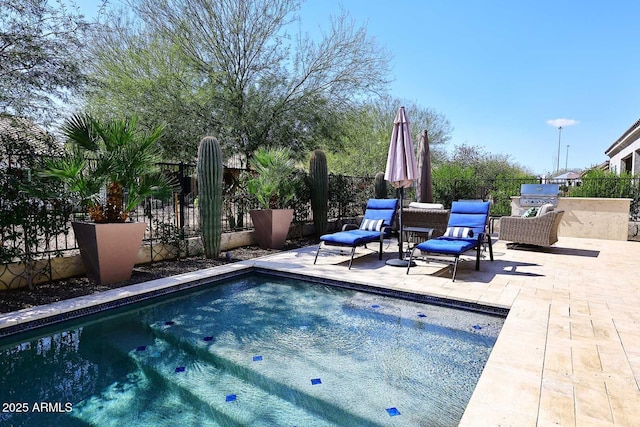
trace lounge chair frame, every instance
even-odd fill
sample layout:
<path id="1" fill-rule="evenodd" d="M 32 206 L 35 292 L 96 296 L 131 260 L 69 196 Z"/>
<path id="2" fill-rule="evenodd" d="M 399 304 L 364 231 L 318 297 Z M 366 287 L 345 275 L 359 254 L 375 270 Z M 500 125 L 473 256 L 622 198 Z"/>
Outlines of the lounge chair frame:
<path id="1" fill-rule="evenodd" d="M 406 274 L 408 274 L 415 258 L 415 252 L 418 251 L 422 253 L 443 255 L 444 256 L 453 256 L 453 262 L 452 281 L 455 282 L 460 256 L 474 249 L 476 261 L 475 269 L 479 271 L 481 254 L 485 245 L 488 247 L 491 262 L 494 260 L 491 236 L 486 232 L 488 222 L 490 205 L 489 202 L 466 201 L 458 201 L 453 203 L 448 224 L 449 227 L 468 227 L 473 229 L 475 235 L 471 238 L 464 238 L 440 237 L 426 241 L 413 247 L 410 254 Z M 465 215 L 470 215 L 468 224 L 466 222 Z M 426 256 L 426 261 L 433 259 Z"/>
<path id="2" fill-rule="evenodd" d="M 359 230 L 359 227 L 353 224 L 346 224 L 340 232 L 321 236 L 314 260 L 314 264 L 316 264 L 320 251 L 324 246 L 341 247 L 351 247 L 351 254 L 348 269 L 352 266 L 356 248 L 362 246 L 368 249 L 366 245 L 369 243 L 379 242 L 379 260 L 382 260 L 382 255 L 384 243 L 384 239 L 390 237 L 394 221 L 398 207 L 398 203 L 397 199 L 370 199 L 367 204 L 364 219 L 384 219 L 383 225 L 380 231 L 371 231 Z M 341 237 L 343 239 L 335 239 Z"/>

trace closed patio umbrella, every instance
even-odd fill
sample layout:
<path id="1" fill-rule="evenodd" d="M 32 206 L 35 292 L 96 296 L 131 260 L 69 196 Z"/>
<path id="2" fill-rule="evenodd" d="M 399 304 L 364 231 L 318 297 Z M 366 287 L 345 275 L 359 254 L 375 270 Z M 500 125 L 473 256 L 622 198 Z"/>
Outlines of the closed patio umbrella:
<path id="1" fill-rule="evenodd" d="M 417 168 L 413 145 L 410 130 L 410 124 L 404 107 L 400 107 L 394 120 L 394 125 L 390 143 L 385 173 L 385 179 L 398 190 L 400 202 L 400 209 L 398 229 L 399 231 L 399 259 L 392 259 L 387 261 L 388 265 L 407 267 L 407 263 L 403 258 L 402 210 L 403 206 L 404 188 L 411 186 L 418 176 Z"/>
<path id="2" fill-rule="evenodd" d="M 422 130 L 419 137 L 417 153 L 418 152 L 417 166 L 419 174 L 418 181 L 417 201 L 425 203 L 433 203 L 432 177 L 431 168 L 430 151 L 427 130 Z"/>

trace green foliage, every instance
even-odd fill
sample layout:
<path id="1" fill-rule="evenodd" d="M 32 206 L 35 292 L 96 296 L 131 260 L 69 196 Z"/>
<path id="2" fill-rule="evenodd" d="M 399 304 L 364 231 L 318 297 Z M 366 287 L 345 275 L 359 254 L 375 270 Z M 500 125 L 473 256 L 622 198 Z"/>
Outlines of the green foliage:
<path id="1" fill-rule="evenodd" d="M 294 196 L 294 189 L 291 177 L 295 170 L 295 164 L 292 158 L 292 151 L 287 147 L 282 148 L 262 148 L 255 151 L 253 156 L 250 161 L 250 165 L 254 172 L 254 177 L 247 184 L 247 188 L 250 194 L 254 196 L 257 200 L 261 209 L 281 209 L 286 207 L 289 202 Z"/>
<path id="2" fill-rule="evenodd" d="M 443 204 L 446 208 L 450 208 L 453 201 L 461 199 L 477 199 L 477 181 L 475 177 L 474 171 L 471 167 L 466 167 L 451 163 L 446 163 L 432 170 L 434 202 Z"/>
<path id="3" fill-rule="evenodd" d="M 182 255 L 185 249 L 187 249 L 187 241 L 185 240 L 183 231 L 172 223 L 168 223 L 157 219 L 153 221 L 155 228 L 156 234 L 159 238 L 160 243 L 164 244 L 164 249 L 171 249 L 174 256 L 179 259 Z"/>
<path id="4" fill-rule="evenodd" d="M 495 154 L 486 152 L 483 147 L 461 144 L 463 145 L 456 146 L 449 162 L 459 165 L 464 168 L 469 168 L 473 169 L 476 178 L 483 180 L 488 179 L 494 179 L 499 176 L 506 177 L 517 177 L 525 175 L 531 175 L 526 169 L 512 162 L 508 155 Z"/>
<path id="5" fill-rule="evenodd" d="M 311 186 L 311 205 L 313 216 L 313 220 L 317 236 L 326 233 L 328 217 L 328 195 L 329 189 L 327 159 L 325 153 L 321 150 L 317 149 L 312 152 L 310 158 L 309 175 Z"/>
<path id="6" fill-rule="evenodd" d="M 70 212 L 70 205 L 63 200 L 58 200 L 46 198 L 43 193 L 49 185 L 36 178 L 30 182 L 23 174 L 24 170 L 4 170 L 0 177 L 0 191 L 2 191 L 2 200 L 0 204 L 0 263 L 19 262 L 25 266 L 23 277 L 31 289 L 36 277 L 49 274 L 49 264 L 40 262 L 42 248 L 49 248 L 50 241 L 59 235 L 68 233 L 67 219 Z"/>
<path id="7" fill-rule="evenodd" d="M 164 123 L 165 127 L 162 138 L 158 141 L 163 159 L 190 162 L 195 160 L 203 129 L 212 130 L 216 128 L 214 118 L 209 114 L 203 114 L 204 111 L 214 111 L 217 107 L 211 93 L 216 91 L 195 84 L 199 77 L 179 48 L 172 41 L 135 33 L 133 23 L 117 21 L 109 24 L 95 35 L 97 41 L 93 46 L 93 62 L 97 65 L 91 69 L 92 80 L 98 85 L 90 87 L 86 94 L 87 102 L 93 113 L 102 117 L 140 114 L 141 120 L 139 124 L 143 129 L 150 129 L 157 123 Z"/>
<path id="8" fill-rule="evenodd" d="M 248 197 L 246 189 L 246 183 L 250 178 L 248 172 L 244 170 L 236 176 L 230 171 L 223 173 L 223 200 L 224 214 L 228 222 L 228 226 L 230 230 L 242 229 L 244 225 L 244 215 L 248 201 Z"/>
<path id="9" fill-rule="evenodd" d="M 295 210 L 294 211 L 293 223 L 303 223 L 309 220 L 309 211 L 311 196 L 311 184 L 309 175 L 303 170 L 296 168 L 290 178 L 291 182 L 293 196 L 285 206 L 287 208 Z"/>
<path id="10" fill-rule="evenodd" d="M 289 36 L 299 5 L 298 0 L 260 0 L 239 2 L 235 0 L 188 0 L 177 2 L 158 0 L 129 1 L 127 11 L 114 10 L 92 42 L 93 52 L 91 75 L 95 82 L 89 104 L 93 110 L 144 114 L 152 122 L 167 121 L 167 138 L 162 141 L 165 154 L 188 159 L 191 146 L 183 148 L 186 137 L 204 129 L 219 136 L 224 154 L 247 158 L 260 147 L 290 146 L 294 152 L 303 153 L 317 146 L 316 140 L 335 141 L 341 130 L 341 111 L 363 97 L 382 91 L 387 83 L 389 55 L 368 36 L 364 25 L 356 25 L 345 13 L 332 20 L 331 27 L 322 31 L 322 40 L 315 41 L 303 34 Z"/>
<path id="11" fill-rule="evenodd" d="M 622 171 L 619 176 L 615 172 L 604 171 L 597 169 L 593 169 L 585 173 L 581 180 L 580 185 L 570 187 L 567 197 L 595 197 L 618 198 L 633 198 L 639 192 L 632 175 L 628 172 Z"/>
<path id="12" fill-rule="evenodd" d="M 24 265 L 24 271 L 21 275 L 31 289 L 38 276 L 49 277 L 50 265 L 41 259 L 44 250 L 49 250 L 54 255 L 58 255 L 50 245 L 57 236 L 67 234 L 69 229 L 67 221 L 72 207 L 66 200 L 48 196 L 57 193 L 60 187 L 31 172 L 40 168 L 40 156 L 36 154 L 35 146 L 45 146 L 50 142 L 47 135 L 39 134 L 47 140 L 34 142 L 32 138 L 38 138 L 38 136 L 24 132 L 0 134 L 0 162 L 5 164 L 0 175 L 0 263 L 18 262 Z M 13 283 L 5 283 L 6 287 L 12 287 Z"/>
<path id="13" fill-rule="evenodd" d="M 61 110 L 59 101 L 67 102 L 74 91 L 82 86 L 86 79 L 83 73 L 83 50 L 89 25 L 79 11 L 68 9 L 60 1 L 56 7 L 46 0 L 0 0 L 0 111 L 25 117 L 42 119 L 41 121 L 47 123 L 58 117 Z"/>
<path id="14" fill-rule="evenodd" d="M 348 178 L 341 174 L 330 174 L 329 179 L 329 208 L 331 217 L 340 219 L 348 215 L 347 208 L 354 195 L 352 194 L 348 184 Z"/>
<path id="15" fill-rule="evenodd" d="M 511 202 L 510 197 L 519 194 L 521 183 L 537 183 L 537 178 L 533 176 L 525 169 L 510 161 L 509 156 L 488 153 L 481 147 L 464 145 L 456 146 L 451 157 L 434 168 L 432 172 L 434 193 L 434 201 L 442 203 L 447 207 L 451 206 L 452 201 L 462 199 L 475 199 L 492 200 L 491 215 L 511 215 Z"/>
<path id="16" fill-rule="evenodd" d="M 50 159 L 40 173 L 64 185 L 63 192 L 58 196 L 72 201 L 77 208 L 88 208 L 92 218 L 98 222 L 123 222 L 134 209 L 147 197 L 168 198 L 172 190 L 169 180 L 161 173 L 158 164 L 159 158 L 156 142 L 161 137 L 163 129 L 160 125 L 151 132 L 140 132 L 137 128 L 137 118 L 101 121 L 88 114 L 77 114 L 66 120 L 62 127 L 63 134 L 68 140 L 69 148 L 63 156 Z M 123 191 L 127 191 L 126 201 Z M 102 194 L 106 188 L 106 197 Z"/>
<path id="17" fill-rule="evenodd" d="M 492 199 L 491 215 L 500 216 L 507 216 L 511 215 L 511 197 L 520 194 L 520 188 L 522 184 L 531 183 L 539 183 L 538 179 L 533 176 L 522 175 L 518 176 L 506 177 L 500 176 L 493 180 L 489 180 L 490 185 L 488 189 L 487 198 Z"/>
<path id="18" fill-rule="evenodd" d="M 404 105 L 411 122 L 412 141 L 417 148 L 419 134 L 421 130 L 426 129 L 429 135 L 432 164 L 439 164 L 445 157 L 443 148 L 449 140 L 452 128 L 445 116 L 433 110 L 417 105 L 416 103 L 387 96 L 383 96 L 377 99 L 369 100 L 348 112 L 344 115 L 343 133 L 337 146 L 341 149 L 333 149 L 327 147 L 328 156 L 331 167 L 331 172 L 354 176 L 373 176 L 375 172 L 385 169 L 390 140 L 392 134 L 394 118 L 399 107 Z"/>
<path id="19" fill-rule="evenodd" d="M 639 179 L 628 172 L 622 171 L 619 176 L 615 172 L 604 171 L 597 169 L 593 169 L 588 171 L 582 176 L 580 185 L 569 188 L 567 197 L 595 197 L 618 198 L 631 198 L 630 211 L 630 220 L 637 221 L 640 217 L 640 184 Z"/>
<path id="20" fill-rule="evenodd" d="M 222 222 L 223 162 L 221 147 L 215 137 L 204 137 L 199 144 L 197 167 L 199 200 L 198 206 L 200 217 L 200 228 L 206 258 L 215 258 L 219 257 L 222 229 Z"/>
<path id="21" fill-rule="evenodd" d="M 356 177 L 337 174 L 338 175 L 330 174 L 329 185 L 329 199 L 330 217 L 340 219 L 363 214 L 363 209 L 369 199 L 374 197 L 373 188 L 373 178 L 367 177 Z"/>

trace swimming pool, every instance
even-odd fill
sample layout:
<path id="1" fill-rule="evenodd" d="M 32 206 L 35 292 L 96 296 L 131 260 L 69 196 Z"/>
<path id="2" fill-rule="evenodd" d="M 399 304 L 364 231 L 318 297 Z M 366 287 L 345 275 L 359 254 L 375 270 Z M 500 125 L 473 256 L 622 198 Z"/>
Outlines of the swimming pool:
<path id="1" fill-rule="evenodd" d="M 153 302 L 126 308 L 31 333 L 21 339 L 11 338 L 0 341 L 0 424 L 7 425 L 230 426 L 457 426 L 503 323 L 501 316 L 409 301 L 288 278 L 253 274 Z"/>

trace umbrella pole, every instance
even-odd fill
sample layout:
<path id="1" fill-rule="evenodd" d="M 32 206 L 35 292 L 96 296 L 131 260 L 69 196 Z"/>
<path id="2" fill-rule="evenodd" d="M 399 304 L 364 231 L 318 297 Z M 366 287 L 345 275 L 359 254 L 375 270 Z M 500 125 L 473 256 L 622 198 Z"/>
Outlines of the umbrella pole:
<path id="1" fill-rule="evenodd" d="M 390 259 L 384 264 L 397 267 L 408 267 L 409 261 L 403 258 L 404 253 L 403 248 L 403 229 L 402 218 L 403 208 L 404 188 L 400 187 L 398 190 L 399 192 L 400 208 L 399 212 L 398 227 L 399 257 L 396 259 Z M 411 262 L 411 266 L 415 266 L 415 262 Z"/>
<path id="2" fill-rule="evenodd" d="M 403 205 L 404 191 L 404 187 L 399 187 L 399 201 L 400 205 L 399 216 L 399 225 L 398 223 L 399 234 L 398 238 L 399 244 L 399 260 L 403 260 L 403 231 L 402 233 L 403 227 L 402 217 L 403 215 Z"/>

